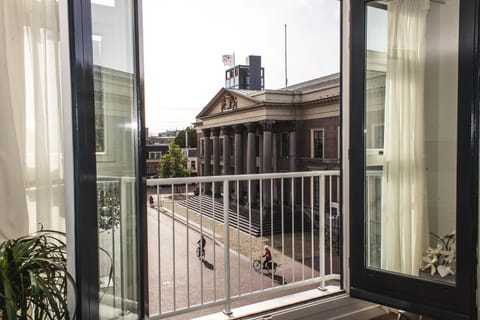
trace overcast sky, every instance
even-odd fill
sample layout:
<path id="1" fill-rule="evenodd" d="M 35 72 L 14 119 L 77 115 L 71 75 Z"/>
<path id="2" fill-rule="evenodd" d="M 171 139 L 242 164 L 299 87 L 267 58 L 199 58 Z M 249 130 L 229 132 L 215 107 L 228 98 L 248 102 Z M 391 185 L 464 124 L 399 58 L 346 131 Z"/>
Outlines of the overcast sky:
<path id="1" fill-rule="evenodd" d="M 340 2 L 336 0 L 225 0 L 144 0 L 144 53 L 146 108 L 146 124 L 152 134 L 169 129 L 182 129 L 194 122 L 197 114 L 224 85 L 224 73 L 227 68 L 222 64 L 222 55 L 235 53 L 236 64 L 245 64 L 245 60 L 248 55 L 260 55 L 265 72 L 265 89 L 278 89 L 285 85 L 285 24 L 287 24 L 287 48 L 288 84 L 290 85 L 331 74 L 339 71 L 339 42 Z"/>

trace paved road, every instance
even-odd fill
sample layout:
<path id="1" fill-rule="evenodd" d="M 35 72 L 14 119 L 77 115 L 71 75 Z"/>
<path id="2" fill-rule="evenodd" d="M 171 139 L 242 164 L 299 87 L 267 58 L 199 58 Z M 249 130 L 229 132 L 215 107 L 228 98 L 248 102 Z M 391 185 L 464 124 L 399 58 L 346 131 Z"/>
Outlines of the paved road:
<path id="1" fill-rule="evenodd" d="M 200 237 L 198 225 L 189 223 L 188 229 L 184 220 L 180 219 L 173 221 L 170 212 L 161 210 L 159 215 L 156 208 L 148 208 L 149 254 L 149 277 L 150 315 L 167 312 L 214 301 L 224 298 L 225 271 L 224 266 L 224 247 L 207 236 L 206 253 L 205 261 L 199 261 L 195 254 L 196 243 Z M 251 266 L 251 258 L 241 255 L 235 251 L 229 251 L 230 264 L 231 296 L 237 295 L 269 288 L 291 282 L 318 276 L 318 267 L 311 269 L 312 264 L 311 260 L 305 260 L 305 266 L 292 260 L 288 256 L 274 258 L 280 265 L 275 275 L 266 272 L 262 273 L 255 272 Z M 160 257 L 157 248 L 161 248 Z M 210 230 L 204 230 L 208 235 Z"/>
<path id="2" fill-rule="evenodd" d="M 174 224 L 168 212 L 157 214 L 157 210 L 149 208 L 148 213 L 149 251 L 149 272 L 150 314 L 155 314 L 159 312 L 160 300 L 162 312 L 184 308 L 189 305 L 195 305 L 221 299 L 224 297 L 224 281 L 225 277 L 224 260 L 224 247 L 219 244 L 213 245 L 213 240 L 207 237 L 206 252 L 206 259 L 202 262 L 198 260 L 195 254 L 196 246 L 200 233 L 194 228 L 190 227 L 188 232 L 185 224 L 176 220 Z M 230 251 L 230 267 L 231 291 L 232 295 L 258 290 L 281 284 L 283 279 L 280 272 L 275 275 L 258 273 L 253 270 L 249 259 L 240 255 L 236 252 Z M 157 248 L 161 247 L 160 260 Z M 160 229 L 157 228 L 160 221 Z"/>

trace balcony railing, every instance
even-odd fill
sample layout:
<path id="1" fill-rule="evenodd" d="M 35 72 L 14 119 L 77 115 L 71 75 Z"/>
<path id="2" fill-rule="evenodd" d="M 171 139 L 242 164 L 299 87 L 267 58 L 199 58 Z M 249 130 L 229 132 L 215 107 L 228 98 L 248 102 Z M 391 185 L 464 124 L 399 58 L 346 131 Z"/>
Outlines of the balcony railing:
<path id="1" fill-rule="evenodd" d="M 231 314 L 231 303 L 260 296 L 264 298 L 310 285 L 324 291 L 328 285 L 339 285 L 340 275 L 340 213 L 338 208 L 339 190 L 339 171 L 311 171 L 309 172 L 161 179 L 147 179 L 147 186 L 157 188 L 149 192 L 152 202 L 148 211 L 150 319 L 159 319 L 223 304 L 224 313 Z M 261 259 L 265 244 L 273 252 L 273 261 L 279 265 L 275 271 L 269 270 L 254 271 L 253 265 L 255 259 Z M 197 259 L 196 254 L 197 242 L 202 235 L 207 241 L 205 259 Z"/>

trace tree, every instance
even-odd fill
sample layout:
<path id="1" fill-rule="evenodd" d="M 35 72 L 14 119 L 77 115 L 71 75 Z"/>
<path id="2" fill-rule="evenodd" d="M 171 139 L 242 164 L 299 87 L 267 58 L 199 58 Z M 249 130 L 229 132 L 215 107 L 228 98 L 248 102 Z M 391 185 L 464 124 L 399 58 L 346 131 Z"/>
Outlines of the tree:
<path id="1" fill-rule="evenodd" d="M 188 135 L 188 147 L 191 148 L 196 148 L 197 146 L 197 141 L 196 130 L 190 127 L 187 127 L 186 129 L 179 131 L 175 139 L 175 143 L 181 148 L 185 148 L 185 142 L 186 144 L 185 137 L 186 132 Z"/>
<path id="2" fill-rule="evenodd" d="M 180 147 L 172 139 L 169 143 L 169 149 L 167 153 L 162 156 L 161 160 L 160 173 L 161 177 L 167 178 L 178 177 L 184 177 L 189 176 L 190 172 L 187 166 L 187 158 L 181 151 Z"/>

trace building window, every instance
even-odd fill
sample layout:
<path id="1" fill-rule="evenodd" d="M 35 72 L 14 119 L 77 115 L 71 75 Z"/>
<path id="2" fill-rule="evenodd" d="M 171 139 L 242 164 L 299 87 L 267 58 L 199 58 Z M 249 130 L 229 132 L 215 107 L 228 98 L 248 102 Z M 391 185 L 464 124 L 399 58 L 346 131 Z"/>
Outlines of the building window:
<path id="1" fill-rule="evenodd" d="M 287 133 L 281 133 L 281 137 L 280 152 L 280 157 L 283 158 L 288 158 L 289 154 L 289 134 Z"/>
<path id="2" fill-rule="evenodd" d="M 312 130 L 312 158 L 318 158 L 320 159 L 324 158 L 324 130 L 322 129 L 314 129 L 316 130 Z"/>
<path id="3" fill-rule="evenodd" d="M 197 161 L 193 160 L 191 162 L 191 169 L 194 170 L 196 169 L 196 162 Z"/>
<path id="4" fill-rule="evenodd" d="M 162 152 L 149 152 L 149 154 L 148 159 L 151 160 L 157 160 L 161 159 L 162 155 Z"/>

